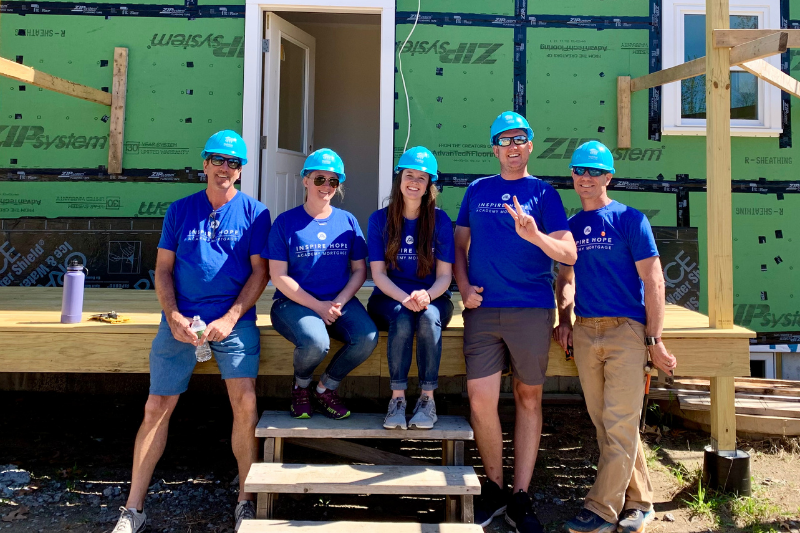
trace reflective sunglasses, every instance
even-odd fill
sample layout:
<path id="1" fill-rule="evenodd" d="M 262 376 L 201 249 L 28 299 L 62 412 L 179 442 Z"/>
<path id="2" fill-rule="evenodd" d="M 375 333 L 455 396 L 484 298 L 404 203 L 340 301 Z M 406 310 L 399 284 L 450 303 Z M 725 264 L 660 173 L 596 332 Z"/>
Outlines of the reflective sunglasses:
<path id="1" fill-rule="evenodd" d="M 598 177 L 604 175 L 608 173 L 608 171 L 600 169 L 595 168 L 583 167 L 576 167 L 578 166 L 572 168 L 572 172 L 579 176 L 584 176 L 584 174 L 588 172 L 589 176 L 594 177 Z"/>
<path id="2" fill-rule="evenodd" d="M 529 140 L 526 135 L 519 135 L 512 137 L 501 137 L 497 139 L 497 145 L 503 147 L 509 146 L 512 142 L 516 145 L 522 145 L 526 144 Z"/>
<path id="3" fill-rule="evenodd" d="M 321 186 L 328 182 L 331 187 L 335 189 L 339 187 L 340 181 L 338 178 L 327 178 L 323 176 L 315 176 L 313 179 L 313 184 L 316 186 Z"/>
<path id="4" fill-rule="evenodd" d="M 229 169 L 234 170 L 240 169 L 242 166 L 242 161 L 237 158 L 226 158 L 219 155 L 211 155 L 207 160 L 214 166 L 221 166 L 226 163 Z"/>

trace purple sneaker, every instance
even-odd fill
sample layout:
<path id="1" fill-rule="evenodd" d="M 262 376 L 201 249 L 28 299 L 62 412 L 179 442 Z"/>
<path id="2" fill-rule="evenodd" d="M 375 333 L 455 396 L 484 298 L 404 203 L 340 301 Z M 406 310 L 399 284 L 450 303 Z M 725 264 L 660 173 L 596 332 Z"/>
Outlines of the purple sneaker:
<path id="1" fill-rule="evenodd" d="M 322 393 L 318 393 L 314 387 L 313 394 L 318 410 L 328 417 L 336 420 L 345 418 L 349 416 L 350 412 L 346 407 L 336 391 L 336 390 L 327 389 Z"/>
<path id="2" fill-rule="evenodd" d="M 300 419 L 309 419 L 313 413 L 313 408 L 311 404 L 311 396 L 310 387 L 303 388 L 293 385 L 292 388 L 292 401 L 290 411 L 292 417 Z"/>

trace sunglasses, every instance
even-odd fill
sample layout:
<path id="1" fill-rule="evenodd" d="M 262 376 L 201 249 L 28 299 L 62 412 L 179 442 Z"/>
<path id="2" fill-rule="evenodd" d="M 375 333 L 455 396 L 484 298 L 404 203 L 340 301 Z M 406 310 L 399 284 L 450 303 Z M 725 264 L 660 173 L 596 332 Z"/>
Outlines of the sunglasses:
<path id="1" fill-rule="evenodd" d="M 604 175 L 608 173 L 608 171 L 600 169 L 595 168 L 583 167 L 573 167 L 572 172 L 579 176 L 583 176 L 588 172 L 589 176 L 594 177 L 598 177 Z"/>
<path id="2" fill-rule="evenodd" d="M 512 137 L 501 137 L 497 139 L 497 145 L 503 147 L 509 146 L 512 142 L 516 145 L 522 145 L 526 144 L 529 140 L 526 135 L 519 135 Z"/>
<path id="3" fill-rule="evenodd" d="M 217 155 L 212 155 L 207 160 L 214 166 L 221 166 L 226 163 L 229 169 L 234 170 L 240 169 L 242 166 L 242 161 L 237 158 L 227 158 Z"/>
<path id="4" fill-rule="evenodd" d="M 338 178 L 327 178 L 323 176 L 315 176 L 313 179 L 313 184 L 316 186 L 322 186 L 327 182 L 334 189 L 338 188 L 340 181 Z"/>
<path id="5" fill-rule="evenodd" d="M 217 211 L 213 210 L 209 216 L 209 226 L 211 230 L 210 241 L 214 241 L 216 238 L 217 229 L 219 225 L 219 221 L 216 219 Z"/>

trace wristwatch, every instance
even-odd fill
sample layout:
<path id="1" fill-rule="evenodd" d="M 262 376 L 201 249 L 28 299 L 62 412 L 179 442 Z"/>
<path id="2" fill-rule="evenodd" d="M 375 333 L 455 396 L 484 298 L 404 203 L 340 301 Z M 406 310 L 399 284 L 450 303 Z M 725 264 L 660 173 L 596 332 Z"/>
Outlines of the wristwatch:
<path id="1" fill-rule="evenodd" d="M 645 338 L 645 342 L 646 346 L 654 346 L 661 342 L 661 338 L 659 337 L 646 336 Z"/>

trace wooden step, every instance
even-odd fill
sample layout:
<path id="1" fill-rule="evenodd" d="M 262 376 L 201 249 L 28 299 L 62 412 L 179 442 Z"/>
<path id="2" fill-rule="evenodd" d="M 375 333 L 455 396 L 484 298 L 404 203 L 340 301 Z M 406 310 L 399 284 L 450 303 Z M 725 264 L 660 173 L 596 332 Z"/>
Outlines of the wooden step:
<path id="1" fill-rule="evenodd" d="M 475 524 L 461 524 L 455 523 L 433 524 L 407 523 L 377 522 L 324 522 L 302 521 L 266 520 L 243 520 L 238 533 L 280 533 L 284 532 L 291 533 L 314 532 L 337 533 L 373 533 L 377 531 L 384 533 L 483 533 L 483 529 Z"/>
<path id="2" fill-rule="evenodd" d="M 253 463 L 245 481 L 245 491 L 257 493 L 313 493 L 336 494 L 415 494 L 438 495 L 480 495 L 480 483 L 472 467 L 468 466 L 320 465 L 311 465 L 276 463 Z"/>
<path id="3" fill-rule="evenodd" d="M 389 430 L 383 428 L 384 413 L 354 413 L 345 419 L 333 420 L 317 413 L 310 419 L 293 419 L 288 411 L 265 411 L 258 422 L 255 437 L 311 438 L 358 438 L 444 440 L 474 440 L 474 434 L 467 420 L 460 416 L 439 416 L 434 428 L 429 430 L 410 429 L 406 430 L 395 429 Z"/>

